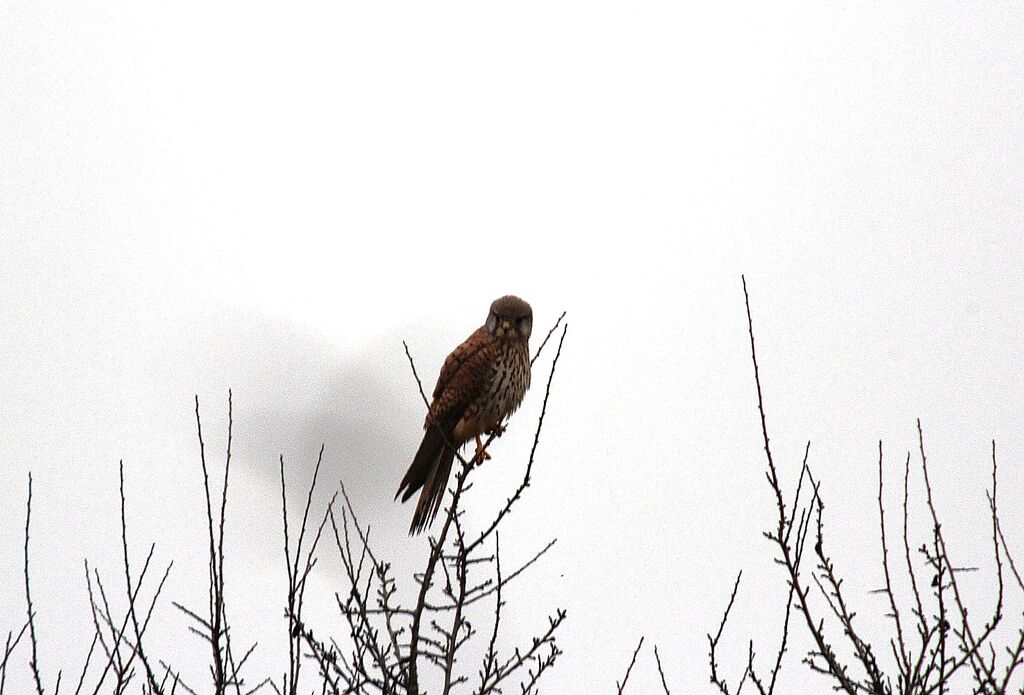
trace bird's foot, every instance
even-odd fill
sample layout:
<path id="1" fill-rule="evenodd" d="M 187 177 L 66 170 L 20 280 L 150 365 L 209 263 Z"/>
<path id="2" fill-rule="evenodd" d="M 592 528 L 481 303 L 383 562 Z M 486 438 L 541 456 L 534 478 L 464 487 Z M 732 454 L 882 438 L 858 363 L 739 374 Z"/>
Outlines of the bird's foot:
<path id="1" fill-rule="evenodd" d="M 486 450 L 479 435 L 476 438 L 476 452 L 474 457 L 475 465 L 479 466 L 485 461 L 491 458 L 490 454 Z"/>

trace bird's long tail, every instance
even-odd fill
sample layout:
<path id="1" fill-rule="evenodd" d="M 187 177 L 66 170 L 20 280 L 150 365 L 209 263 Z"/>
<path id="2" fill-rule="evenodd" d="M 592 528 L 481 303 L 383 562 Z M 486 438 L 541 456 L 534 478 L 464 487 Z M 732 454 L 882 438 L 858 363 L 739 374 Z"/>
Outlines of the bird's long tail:
<path id="1" fill-rule="evenodd" d="M 411 498 L 417 490 L 421 490 L 410 528 L 410 535 L 418 534 L 431 524 L 441 506 L 443 500 L 455 453 L 454 449 L 448 444 L 441 423 L 437 423 L 427 429 L 413 461 L 403 479 L 395 498 L 402 496 L 402 503 Z"/>

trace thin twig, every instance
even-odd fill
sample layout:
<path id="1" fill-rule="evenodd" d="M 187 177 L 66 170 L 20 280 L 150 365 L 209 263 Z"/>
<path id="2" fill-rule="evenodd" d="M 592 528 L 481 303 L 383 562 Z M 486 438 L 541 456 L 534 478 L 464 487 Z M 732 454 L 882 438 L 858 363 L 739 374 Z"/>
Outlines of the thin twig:
<path id="1" fill-rule="evenodd" d="M 531 367 L 539 357 L 551 336 L 559 326 L 566 315 L 564 310 L 550 329 L 531 360 Z"/>
<path id="2" fill-rule="evenodd" d="M 3 695 L 6 676 L 6 669 L 11 655 L 30 625 L 27 620 L 22 626 L 17 635 L 12 641 L 13 632 L 9 632 L 6 640 L 3 658 L 0 662 L 0 695 Z"/>
<path id="3" fill-rule="evenodd" d="M 622 695 L 624 689 L 636 661 L 639 652 L 644 641 L 644 636 L 641 637 L 633 653 L 631 661 L 627 669 L 621 684 L 617 682 L 617 691 L 618 695 Z"/>
<path id="4" fill-rule="evenodd" d="M 709 644 L 709 659 L 711 672 L 710 677 L 710 682 L 715 685 L 723 695 L 731 695 L 726 681 L 719 676 L 716 654 L 718 644 L 736 598 L 742 575 L 742 569 L 737 575 L 727 606 L 723 614 L 715 636 L 713 638 L 708 632 L 707 636 Z"/>
<path id="5" fill-rule="evenodd" d="M 665 695 L 671 695 L 662 666 L 657 646 L 655 644 L 654 650 L 658 672 Z"/>
<path id="6" fill-rule="evenodd" d="M 45 695 L 41 680 L 38 663 L 37 650 L 37 639 L 34 620 L 35 616 L 32 602 L 30 586 L 29 553 L 30 526 L 32 494 L 32 476 L 30 471 L 28 478 L 28 495 L 26 509 L 25 538 L 24 549 L 24 569 L 25 589 L 31 650 L 31 658 L 29 663 L 36 686 L 37 695 Z"/>

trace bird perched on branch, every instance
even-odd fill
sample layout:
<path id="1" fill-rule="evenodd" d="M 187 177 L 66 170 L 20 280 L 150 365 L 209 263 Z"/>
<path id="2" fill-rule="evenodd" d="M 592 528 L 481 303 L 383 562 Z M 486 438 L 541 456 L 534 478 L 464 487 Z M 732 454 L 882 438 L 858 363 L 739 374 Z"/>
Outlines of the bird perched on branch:
<path id="1" fill-rule="evenodd" d="M 431 524 L 441 505 L 456 450 L 475 437 L 477 448 L 476 457 L 478 464 L 488 457 L 482 446 L 480 436 L 491 431 L 499 435 L 503 430 L 501 423 L 518 408 L 530 384 L 530 359 L 528 342 L 532 329 L 532 310 L 529 304 L 518 297 L 507 295 L 492 302 L 486 321 L 447 357 L 441 370 L 424 425 L 424 437 L 396 495 L 404 502 L 421 489 L 409 533 L 415 535 Z"/>

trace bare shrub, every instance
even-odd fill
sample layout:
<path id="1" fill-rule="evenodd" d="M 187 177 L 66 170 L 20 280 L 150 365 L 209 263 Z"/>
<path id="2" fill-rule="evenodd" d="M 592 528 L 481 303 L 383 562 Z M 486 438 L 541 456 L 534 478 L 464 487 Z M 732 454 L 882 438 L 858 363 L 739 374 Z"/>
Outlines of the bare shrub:
<path id="1" fill-rule="evenodd" d="M 554 546 L 556 538 L 546 543 L 526 562 L 509 570 L 501 564 L 500 527 L 529 486 L 554 376 L 567 329 L 563 326 L 548 376 L 543 402 L 523 475 L 516 488 L 483 528 L 470 529 L 459 506 L 471 489 L 470 475 L 488 447 L 469 460 L 461 456 L 438 533 L 427 538 L 429 550 L 424 568 L 405 583 L 393 575 L 391 563 L 376 550 L 343 485 L 327 505 L 317 524 L 310 517 L 324 451 L 321 447 L 297 532 L 289 526 L 288 489 L 284 458 L 279 462 L 287 593 L 283 600 L 288 636 L 287 670 L 279 679 L 248 680 L 242 673 L 256 648 L 255 643 L 236 655 L 226 601 L 225 526 L 229 523 L 228 505 L 234 404 L 229 390 L 227 443 L 220 490 L 212 486 L 197 397 L 195 411 L 206 516 L 207 605 L 201 609 L 173 604 L 186 619 L 188 631 L 206 645 L 209 686 L 184 682 L 179 669 L 153 656 L 144 646 L 144 636 L 173 565 L 170 561 L 158 582 L 150 578 L 155 546 L 151 545 L 142 567 L 134 574 L 130 559 L 123 462 L 120 469 L 121 556 L 125 588 L 120 612 L 98 569 L 84 562 L 93 628 L 88 654 L 76 680 L 75 694 L 140 692 L 144 695 L 211 692 L 217 695 L 254 695 L 264 689 L 283 695 L 304 693 L 417 695 L 426 691 L 448 693 L 457 687 L 482 695 L 516 687 L 521 694 L 535 693 L 541 677 L 551 669 L 561 653 L 555 638 L 567 612 L 557 608 L 528 643 L 505 652 L 500 639 L 507 587 Z M 37 655 L 37 635 L 30 568 L 32 478 L 29 474 L 24 539 L 24 597 L 27 610 L 25 622 L 7 634 L 0 663 L 0 695 L 4 693 L 13 656 L 19 648 L 31 651 L 27 663 L 37 695 L 60 695 L 63 670 L 57 672 L 52 691 L 44 686 L 44 672 Z M 341 629 L 338 635 L 320 637 L 302 620 L 307 581 L 318 560 L 326 535 L 344 568 L 335 597 Z M 563 313 L 538 349 L 534 362 L 562 321 Z M 481 656 L 475 668 L 469 660 L 471 644 Z"/>

